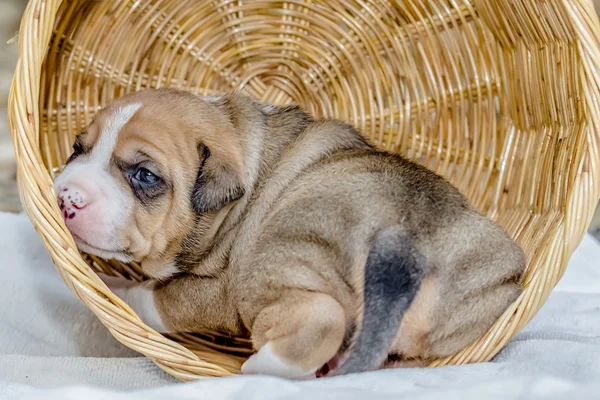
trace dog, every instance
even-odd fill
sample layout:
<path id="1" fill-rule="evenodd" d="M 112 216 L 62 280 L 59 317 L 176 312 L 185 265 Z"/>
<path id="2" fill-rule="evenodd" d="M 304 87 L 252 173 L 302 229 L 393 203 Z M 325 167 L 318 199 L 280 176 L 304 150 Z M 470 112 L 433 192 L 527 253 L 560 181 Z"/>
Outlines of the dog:
<path id="1" fill-rule="evenodd" d="M 424 365 L 431 360 L 452 355 L 480 338 L 521 293 L 520 280 L 525 267 L 524 251 L 498 226 L 472 208 L 464 197 L 446 180 L 425 168 L 396 155 L 376 150 L 355 128 L 336 120 L 316 120 L 296 106 L 267 106 L 236 92 L 208 99 L 175 88 L 138 91 L 111 102 L 76 138 L 71 156 L 55 182 L 57 200 L 67 226 L 80 250 L 103 258 L 138 262 L 150 281 L 126 285 L 105 277 L 110 287 L 153 329 L 163 332 L 192 332 L 208 329 L 249 336 L 256 351 L 243 365 L 241 372 L 299 379 L 348 374 L 391 367 Z"/>

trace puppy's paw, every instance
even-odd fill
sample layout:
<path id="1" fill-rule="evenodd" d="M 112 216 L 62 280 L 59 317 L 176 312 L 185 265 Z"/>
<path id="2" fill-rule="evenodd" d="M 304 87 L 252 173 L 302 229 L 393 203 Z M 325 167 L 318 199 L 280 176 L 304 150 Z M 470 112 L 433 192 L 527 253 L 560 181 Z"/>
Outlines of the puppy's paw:
<path id="1" fill-rule="evenodd" d="M 121 278 L 114 277 L 102 274 L 98 274 L 99 276 L 116 296 L 129 305 L 142 321 L 155 330 L 161 332 L 167 332 L 166 327 L 161 318 L 154 300 L 154 286 L 155 282 L 149 281 L 141 283 Z"/>
<path id="2" fill-rule="evenodd" d="M 260 348 L 258 352 L 250 357 L 242 366 L 241 370 L 242 374 L 255 374 L 275 376 L 283 378 L 298 380 L 306 380 L 316 378 L 316 370 L 306 371 L 300 367 L 282 358 L 274 351 L 270 342 Z"/>

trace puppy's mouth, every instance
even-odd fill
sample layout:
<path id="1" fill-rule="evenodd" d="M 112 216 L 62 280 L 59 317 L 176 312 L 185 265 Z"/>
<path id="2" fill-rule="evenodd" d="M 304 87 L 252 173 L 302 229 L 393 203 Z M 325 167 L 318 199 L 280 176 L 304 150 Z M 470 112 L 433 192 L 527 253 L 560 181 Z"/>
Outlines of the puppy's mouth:
<path id="1" fill-rule="evenodd" d="M 113 250 L 102 248 L 92 245 L 77 235 L 73 233 L 71 233 L 79 249 L 84 252 L 93 255 L 106 259 L 114 259 L 118 261 L 125 262 L 129 262 L 133 261 L 133 257 L 128 251 L 124 250 Z"/>

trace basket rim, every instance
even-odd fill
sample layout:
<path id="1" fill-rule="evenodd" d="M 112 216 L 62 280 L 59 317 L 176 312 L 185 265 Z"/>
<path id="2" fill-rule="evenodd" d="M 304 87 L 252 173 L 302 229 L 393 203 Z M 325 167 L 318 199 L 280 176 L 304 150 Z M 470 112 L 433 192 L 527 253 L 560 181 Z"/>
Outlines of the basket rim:
<path id="1" fill-rule="evenodd" d="M 81 256 L 63 221 L 56 201 L 51 177 L 43 162 L 39 146 L 40 122 L 39 98 L 43 64 L 48 50 L 57 13 L 64 0 L 30 0 L 23 16 L 19 34 L 19 56 L 9 95 L 8 108 L 10 129 L 17 159 L 19 191 L 23 207 L 48 250 L 59 273 L 69 287 L 85 305 L 89 307 L 117 340 L 148 357 L 164 371 L 182 380 L 189 380 L 204 376 L 231 376 L 234 371 L 203 360 L 180 344 L 165 337 L 145 325 L 130 307 L 113 294 Z M 600 164 L 599 160 L 600 126 L 600 56 L 600 23 L 590 0 L 562 0 L 573 26 L 583 67 L 581 79 L 586 81 L 585 102 L 590 111 L 587 116 L 590 129 L 585 156 L 580 167 L 588 175 L 580 179 L 579 186 L 570 192 L 571 197 L 567 202 L 572 214 L 565 213 L 565 221 L 554 239 L 566 242 L 561 254 L 549 254 L 548 257 L 556 257 L 561 266 L 552 288 L 539 295 L 532 292 L 535 285 L 526 286 L 521 296 L 507 311 L 494 332 L 456 355 L 434 362 L 432 366 L 490 360 L 504 344 L 529 321 L 545 301 L 551 290 L 560 278 L 572 253 L 582 240 L 593 213 L 600 196 Z M 538 295 L 536 311 L 525 315 L 526 310 L 519 306 L 524 299 Z M 108 309 L 120 316 L 121 320 L 105 317 Z M 588 206 L 583 209 L 572 209 L 582 202 Z M 143 347 L 132 347 L 132 343 L 144 343 Z M 508 331 L 509 335 L 497 336 Z M 480 341 L 487 343 L 482 348 Z"/>

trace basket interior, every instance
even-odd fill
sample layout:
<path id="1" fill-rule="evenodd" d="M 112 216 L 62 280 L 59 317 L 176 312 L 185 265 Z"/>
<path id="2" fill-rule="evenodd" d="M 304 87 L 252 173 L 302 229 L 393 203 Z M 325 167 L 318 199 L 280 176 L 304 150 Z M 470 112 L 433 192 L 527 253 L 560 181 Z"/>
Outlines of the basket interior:
<path id="1" fill-rule="evenodd" d="M 287 1 L 108 0 L 104 1 L 75 0 L 62 2 L 42 70 L 40 99 L 41 125 L 39 144 L 45 166 L 54 178 L 70 153 L 73 138 L 107 102 L 126 93 L 145 88 L 167 86 L 184 88 L 202 95 L 214 95 L 241 87 L 246 94 L 272 104 L 296 103 L 318 117 L 334 117 L 354 124 L 379 147 L 405 156 L 441 174 L 461 190 L 478 209 L 498 222 L 525 250 L 529 265 L 523 284 L 527 288 L 534 279 L 544 283 L 529 300 L 533 316 L 562 273 L 563 264 L 552 270 L 543 268 L 563 249 L 556 245 L 565 216 L 569 192 L 581 165 L 588 125 L 581 99 L 580 62 L 575 46 L 567 45 L 574 37 L 560 2 L 548 2 L 533 15 L 521 2 L 493 2 L 484 0 L 374 1 L 366 3 L 357 0 Z M 173 338 L 199 354 L 216 350 L 236 353 L 228 367 L 233 371 L 249 349 L 247 340 L 208 332 L 204 335 L 177 335 Z M 122 265 L 85 256 L 92 268 L 143 280 L 143 275 L 137 265 Z M 530 317 L 503 322 L 517 331 Z"/>

